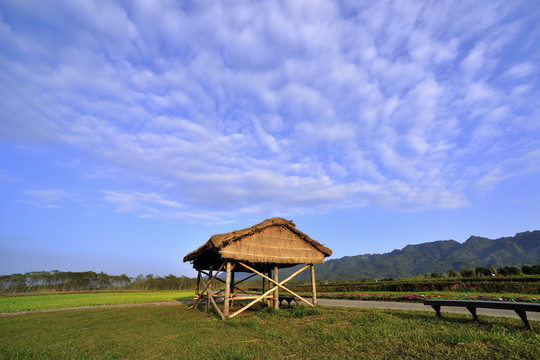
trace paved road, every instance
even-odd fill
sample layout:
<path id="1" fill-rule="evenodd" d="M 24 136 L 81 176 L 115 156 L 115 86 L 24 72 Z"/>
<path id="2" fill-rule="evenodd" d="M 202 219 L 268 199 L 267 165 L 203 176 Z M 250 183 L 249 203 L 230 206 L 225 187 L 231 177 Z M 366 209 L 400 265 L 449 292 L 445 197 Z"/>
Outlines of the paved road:
<path id="1" fill-rule="evenodd" d="M 426 306 L 421 303 L 393 302 L 379 301 L 338 300 L 318 299 L 318 304 L 322 306 L 338 306 L 345 307 L 368 308 L 390 309 L 403 310 L 408 310 L 431 311 L 435 317 L 435 311 L 430 306 Z M 478 308 L 476 313 L 480 316 L 484 315 L 493 316 L 507 317 L 519 319 L 519 317 L 515 312 L 510 310 L 486 309 Z M 442 306 L 441 311 L 444 317 L 444 312 L 471 314 L 466 308 L 454 307 L 446 307 Z M 540 321 L 540 312 L 527 312 L 527 317 L 529 320 Z"/>

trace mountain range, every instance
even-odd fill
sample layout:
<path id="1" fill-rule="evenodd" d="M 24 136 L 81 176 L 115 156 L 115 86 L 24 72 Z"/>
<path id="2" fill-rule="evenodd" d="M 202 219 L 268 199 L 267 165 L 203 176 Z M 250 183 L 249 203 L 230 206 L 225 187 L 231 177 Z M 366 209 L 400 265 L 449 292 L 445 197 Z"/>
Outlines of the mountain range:
<path id="1" fill-rule="evenodd" d="M 494 240 L 482 237 L 472 236 L 463 243 L 452 240 L 443 240 L 407 246 L 400 250 L 395 250 L 389 253 L 348 256 L 337 259 L 331 259 L 322 264 L 315 265 L 315 269 L 317 280 L 358 280 L 366 278 L 380 278 L 389 277 L 398 278 L 413 277 L 421 274 L 446 273 L 452 269 L 458 271 L 462 268 L 473 268 L 492 265 L 496 267 L 532 265 L 540 264 L 540 230 L 519 233 L 512 237 L 505 237 Z M 308 280 L 309 274 L 305 272 L 298 276 L 295 280 Z M 280 277 L 293 272 L 295 268 L 285 269 Z"/>

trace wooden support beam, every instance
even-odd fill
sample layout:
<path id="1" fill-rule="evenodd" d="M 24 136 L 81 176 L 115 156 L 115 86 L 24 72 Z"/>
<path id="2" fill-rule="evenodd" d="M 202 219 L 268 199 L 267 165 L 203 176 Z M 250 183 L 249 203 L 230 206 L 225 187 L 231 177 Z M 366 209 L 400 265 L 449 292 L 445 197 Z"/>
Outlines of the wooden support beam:
<path id="1" fill-rule="evenodd" d="M 253 274 L 245 278 L 240 280 L 234 284 L 235 286 L 241 283 L 250 279 L 255 276 L 257 276 L 257 274 Z"/>
<path id="2" fill-rule="evenodd" d="M 230 314 L 229 318 L 232 318 L 251 307 L 254 304 L 264 298 L 266 298 L 267 295 L 273 291 L 274 291 L 274 288 L 271 289 L 259 296 L 248 304 L 246 305 L 242 308 L 231 315 Z"/>
<path id="3" fill-rule="evenodd" d="M 217 271 L 213 277 L 211 276 L 212 272 L 206 275 L 208 275 L 210 279 L 208 283 L 207 284 L 201 276 L 201 281 L 202 281 L 205 287 L 201 294 L 202 295 L 206 292 L 207 294 L 212 282 L 216 279 L 218 274 L 222 270 L 225 265 L 226 262 L 224 262 Z M 197 304 L 198 306 L 199 301 L 202 297 L 202 296 L 199 296 L 192 307 L 192 308 L 196 308 Z M 206 273 L 200 269 L 201 273 L 206 274 Z"/>
<path id="4" fill-rule="evenodd" d="M 231 269 L 231 293 L 235 292 L 233 291 L 235 290 L 241 293 L 251 296 L 252 294 L 249 293 L 238 287 L 236 286 L 239 284 L 255 276 L 257 276 L 257 274 L 253 274 L 245 278 L 240 280 L 237 282 L 235 282 L 234 278 L 234 274 L 235 272 L 233 270 L 235 266 L 235 265 L 233 262 Z"/>
<path id="5" fill-rule="evenodd" d="M 234 289 L 241 293 L 248 295 L 253 295 L 249 293 L 235 286 L 234 285 Z"/>
<path id="6" fill-rule="evenodd" d="M 274 301 L 273 296 L 267 301 L 267 305 L 269 308 L 273 308 Z M 274 284 L 263 278 L 264 281 L 266 281 L 267 289 L 268 290 L 274 287 Z M 268 278 L 272 278 L 272 270 L 268 270 L 267 274 Z"/>
<path id="7" fill-rule="evenodd" d="M 298 295 L 281 285 L 295 277 L 295 276 L 309 267 L 309 265 L 306 265 L 281 282 L 282 283 L 277 283 L 277 286 L 272 288 L 268 290 L 251 302 L 228 317 L 232 318 L 251 307 L 254 304 L 262 299 L 266 298 L 268 294 L 276 290 L 280 287 L 286 291 L 294 295 L 304 302 L 308 305 L 313 307 L 313 305 Z M 255 272 L 260 276 L 272 282 L 273 280 L 248 266 L 240 262 L 238 263 L 246 268 L 251 271 Z"/>
<path id="8" fill-rule="evenodd" d="M 270 285 L 264 277 L 262 279 L 262 293 L 264 294 L 270 287 Z M 266 301 L 267 306 L 269 307 L 273 306 L 272 302 L 273 298 L 272 296 L 272 298 L 268 298 Z M 268 272 L 268 275 L 270 275 L 270 272 Z M 259 275 L 255 273 L 254 273 L 254 275 Z"/>
<path id="9" fill-rule="evenodd" d="M 315 307 L 317 304 L 317 295 L 316 290 L 315 275 L 314 266 L 312 263 L 310 266 L 311 277 L 312 293 L 312 303 Z"/>
<path id="10" fill-rule="evenodd" d="M 212 303 L 215 309 L 218 313 L 222 319 L 223 320 L 225 320 L 225 316 L 224 315 L 219 308 L 216 303 L 212 295 L 210 293 L 208 296 Z"/>
<path id="11" fill-rule="evenodd" d="M 277 288 L 274 292 L 274 309 L 278 310 L 280 302 L 279 301 L 279 288 Z M 274 282 L 277 284 L 278 282 L 278 267 L 276 266 L 274 266 L 273 273 Z"/>
<path id="12" fill-rule="evenodd" d="M 206 305 L 205 309 L 208 314 L 209 308 L 209 304 L 211 296 L 211 284 L 213 279 L 212 276 L 212 269 L 210 269 L 209 274 L 210 279 L 205 289 L 206 291 L 207 296 L 206 297 Z M 213 299 L 212 300 L 213 302 Z"/>
<path id="13" fill-rule="evenodd" d="M 199 270 L 198 272 L 196 284 L 195 297 L 195 299 L 199 297 L 199 292 L 201 277 L 201 271 Z"/>
<path id="14" fill-rule="evenodd" d="M 205 297 L 203 293 L 207 290 L 206 289 L 207 284 L 202 276 L 201 275 L 200 280 L 202 283 L 204 290 L 198 294 L 198 295 L 195 299 L 194 304 L 189 308 L 196 308 L 196 307 L 199 303 L 201 299 Z"/>
<path id="15" fill-rule="evenodd" d="M 224 288 L 218 291 L 213 294 L 214 296 L 217 295 L 218 295 L 224 292 L 225 289 Z"/>
<path id="16" fill-rule="evenodd" d="M 310 266 L 309 264 L 298 270 L 286 279 L 280 283 L 276 283 L 270 278 L 261 273 L 245 264 L 241 262 L 237 262 L 241 265 L 247 269 L 255 273 L 273 283 L 278 287 L 291 294 L 298 298 L 305 303 L 311 307 L 315 306 L 291 290 L 282 285 L 286 283 Z"/>
<path id="17" fill-rule="evenodd" d="M 226 319 L 229 315 L 229 302 L 231 286 L 231 262 L 227 260 L 226 267 L 226 274 L 224 298 L 224 306 L 223 315 Z"/>
<path id="18" fill-rule="evenodd" d="M 235 267 L 231 266 L 231 273 L 230 288 L 230 292 L 233 293 L 234 293 L 235 283 L 235 273 L 233 269 Z"/>
<path id="19" fill-rule="evenodd" d="M 257 299 L 266 299 L 268 298 L 273 299 L 273 295 L 261 296 L 263 295 L 252 295 L 248 296 L 238 296 L 233 299 L 236 301 L 248 300 Z"/>
<path id="20" fill-rule="evenodd" d="M 221 283 L 225 283 L 225 281 L 219 278 L 214 279 L 221 282 Z M 203 271 L 201 271 L 203 274 L 209 276 L 209 274 Z"/>

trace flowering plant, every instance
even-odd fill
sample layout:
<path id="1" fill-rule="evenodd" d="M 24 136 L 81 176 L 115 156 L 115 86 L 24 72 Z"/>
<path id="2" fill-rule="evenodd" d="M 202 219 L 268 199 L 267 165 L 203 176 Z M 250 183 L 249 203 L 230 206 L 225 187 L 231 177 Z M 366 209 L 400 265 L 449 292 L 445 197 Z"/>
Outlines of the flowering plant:
<path id="1" fill-rule="evenodd" d="M 495 297 L 489 294 L 481 294 L 477 295 L 467 294 L 447 294 L 443 293 L 437 294 L 414 294 L 392 293 L 324 293 L 320 295 L 321 298 L 330 299 L 364 300 L 367 301 L 387 301 L 410 302 L 422 302 L 427 299 L 438 299 L 461 300 L 474 300 L 514 302 L 525 302 L 540 303 L 540 298 L 534 297 L 515 297 L 507 296 Z"/>

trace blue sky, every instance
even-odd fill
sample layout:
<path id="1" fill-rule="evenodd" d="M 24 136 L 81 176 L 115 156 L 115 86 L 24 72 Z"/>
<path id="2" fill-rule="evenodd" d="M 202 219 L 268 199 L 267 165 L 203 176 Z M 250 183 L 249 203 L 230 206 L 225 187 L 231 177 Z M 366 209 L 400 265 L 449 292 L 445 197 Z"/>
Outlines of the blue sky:
<path id="1" fill-rule="evenodd" d="M 189 265 L 180 260 L 214 234 L 250 226 L 274 215 L 294 220 L 298 228 L 335 251 L 333 257 L 390 251 L 411 244 L 444 239 L 465 240 L 471 235 L 495 238 L 540 228 L 540 5 L 537 1 L 237 1 L 50 1 L 0 0 L 0 274 L 39 270 L 102 271 L 112 274 L 194 275 Z"/>

